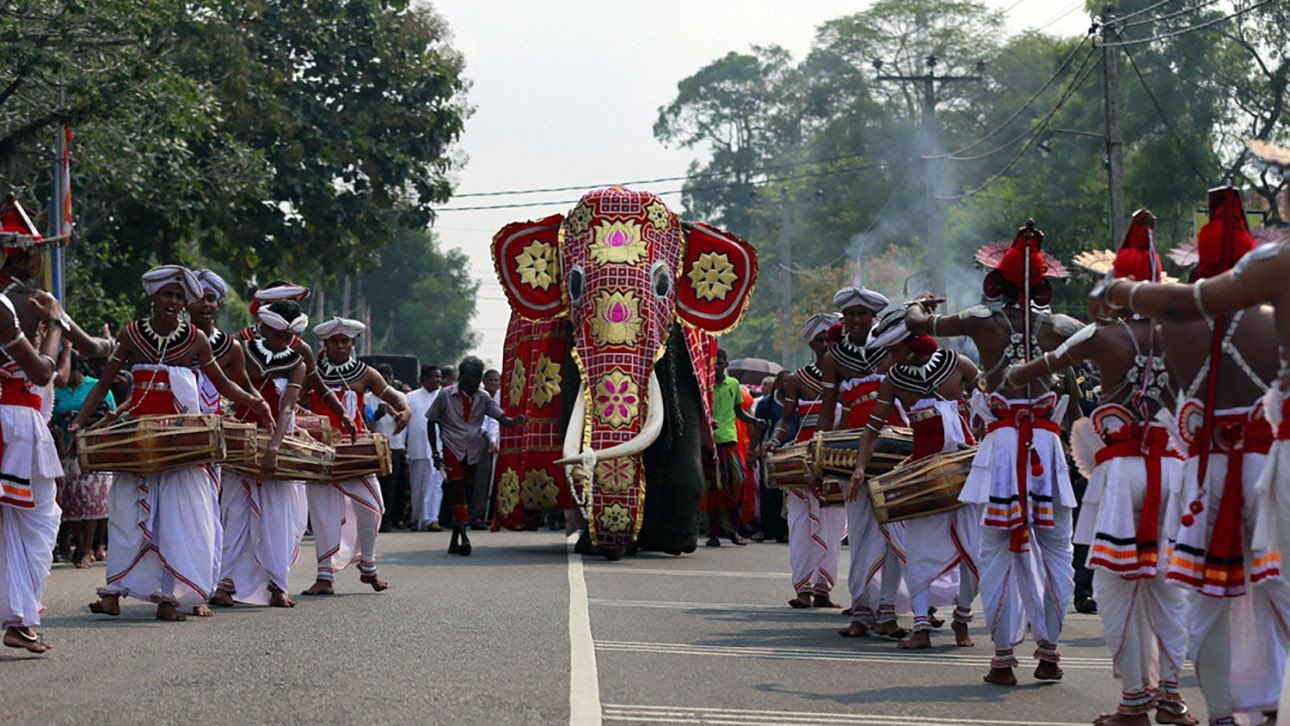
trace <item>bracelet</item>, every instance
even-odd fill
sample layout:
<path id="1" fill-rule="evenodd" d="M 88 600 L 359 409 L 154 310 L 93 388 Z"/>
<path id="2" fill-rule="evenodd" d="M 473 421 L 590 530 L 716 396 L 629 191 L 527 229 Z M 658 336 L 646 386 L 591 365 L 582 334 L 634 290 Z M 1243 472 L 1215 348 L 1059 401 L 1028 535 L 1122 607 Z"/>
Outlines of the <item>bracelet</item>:
<path id="1" fill-rule="evenodd" d="M 934 315 L 928 317 L 928 329 L 929 333 L 932 337 L 936 337 L 936 328 L 937 322 L 940 316 Z"/>
<path id="2" fill-rule="evenodd" d="M 1041 360 L 1043 361 L 1048 372 L 1051 374 L 1055 373 L 1052 368 L 1052 364 L 1049 353 L 1045 353 Z"/>
<path id="3" fill-rule="evenodd" d="M 0 346 L 0 348 L 7 351 L 13 346 L 19 343 L 26 336 L 20 331 L 18 331 L 14 338 Z"/>
<path id="4" fill-rule="evenodd" d="M 1113 310 L 1120 310 L 1124 309 L 1124 306 L 1114 303 L 1111 298 L 1111 295 L 1116 286 L 1122 282 L 1122 280 L 1118 278 L 1113 278 L 1107 285 L 1104 291 L 1104 299 L 1107 306 L 1108 307 Z M 1108 272 L 1108 276 L 1113 273 Z"/>
<path id="5" fill-rule="evenodd" d="M 1204 318 L 1208 319 L 1212 317 L 1205 308 L 1202 301 L 1201 288 L 1203 284 L 1203 281 L 1199 281 L 1192 286 L 1192 294 L 1194 303 L 1197 310 Z"/>
<path id="6" fill-rule="evenodd" d="M 288 383 L 284 388 L 295 388 L 303 390 L 303 385 L 299 383 Z"/>
<path id="7" fill-rule="evenodd" d="M 57 371 L 58 367 L 54 359 L 50 356 L 46 354 L 40 354 L 40 357 L 48 361 L 53 371 Z"/>
<path id="8" fill-rule="evenodd" d="M 870 431 L 877 435 L 881 434 L 883 427 L 881 426 L 876 426 L 872 423 L 868 423 L 865 427 L 867 431 Z"/>
<path id="9" fill-rule="evenodd" d="M 1140 281 L 1131 282 L 1126 307 L 1131 310 L 1134 310 L 1134 299 L 1137 291 L 1143 283 Z"/>
<path id="10" fill-rule="evenodd" d="M 821 388 L 826 389 L 834 389 L 838 388 L 836 383 L 821 382 Z"/>

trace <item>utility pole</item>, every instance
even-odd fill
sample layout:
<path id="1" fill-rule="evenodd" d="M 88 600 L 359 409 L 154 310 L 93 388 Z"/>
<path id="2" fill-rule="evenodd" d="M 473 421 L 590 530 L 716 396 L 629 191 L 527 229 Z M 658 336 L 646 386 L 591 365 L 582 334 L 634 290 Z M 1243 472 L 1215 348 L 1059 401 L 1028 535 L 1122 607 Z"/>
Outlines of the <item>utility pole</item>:
<path id="1" fill-rule="evenodd" d="M 782 321 L 781 328 L 781 364 L 788 368 L 790 361 L 791 338 L 793 325 L 792 314 L 792 281 L 791 274 L 792 264 L 791 231 L 792 212 L 790 198 L 787 188 L 781 188 L 780 276 L 781 296 L 780 300 Z"/>
<path id="2" fill-rule="evenodd" d="M 1110 227 L 1112 243 L 1118 245 L 1125 233 L 1126 217 L 1124 197 L 1123 142 L 1120 120 L 1120 103 L 1118 73 L 1118 54 L 1114 45 L 1116 38 L 1114 23 L 1114 5 L 1109 1 L 1103 8 L 1101 19 L 1106 127 L 1106 146 L 1108 181 L 1110 200 Z"/>
<path id="3" fill-rule="evenodd" d="M 944 244 L 942 239 L 943 227 L 941 200 L 937 199 L 935 180 L 941 178 L 941 166 L 939 156 L 939 127 L 936 112 L 936 83 L 977 82 L 983 81 L 984 61 L 976 64 L 977 75 L 956 76 L 935 74 L 938 57 L 934 54 L 926 57 L 927 74 L 914 76 L 878 75 L 875 80 L 922 83 L 922 115 L 923 149 L 927 235 L 927 255 L 930 289 L 940 292 L 946 291 Z M 875 60 L 872 65 L 880 72 L 884 63 L 880 60 Z"/>

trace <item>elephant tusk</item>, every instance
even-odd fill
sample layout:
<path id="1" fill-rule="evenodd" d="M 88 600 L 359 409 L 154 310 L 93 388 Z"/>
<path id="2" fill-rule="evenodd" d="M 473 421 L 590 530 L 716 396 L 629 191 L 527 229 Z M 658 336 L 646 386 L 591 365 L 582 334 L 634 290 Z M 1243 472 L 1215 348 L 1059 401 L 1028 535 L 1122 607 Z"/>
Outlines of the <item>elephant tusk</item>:
<path id="1" fill-rule="evenodd" d="M 579 458 L 582 437 L 585 420 L 587 383 L 583 381 L 580 385 L 563 442 L 562 452 L 564 457 L 560 463 L 566 460 Z"/>
<path id="2" fill-rule="evenodd" d="M 593 451 L 594 457 L 598 461 L 635 455 L 643 452 L 656 441 L 662 430 L 664 415 L 661 387 L 655 372 L 651 371 L 649 383 L 649 396 L 647 402 L 647 419 L 640 433 L 629 441 L 620 443 L 602 451 Z M 579 453 L 576 446 L 570 448 L 570 435 L 566 433 L 563 451 L 565 457 L 554 463 L 558 465 L 573 466 L 583 461 L 585 452 Z M 585 414 L 585 406 L 581 394 L 575 406 L 573 419 L 581 422 Z"/>

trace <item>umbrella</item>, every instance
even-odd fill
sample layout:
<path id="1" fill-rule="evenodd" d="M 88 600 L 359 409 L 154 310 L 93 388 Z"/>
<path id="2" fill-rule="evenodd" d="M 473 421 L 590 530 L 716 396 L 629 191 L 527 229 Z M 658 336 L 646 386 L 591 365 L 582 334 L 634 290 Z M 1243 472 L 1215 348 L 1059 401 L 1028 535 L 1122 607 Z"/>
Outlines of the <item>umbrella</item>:
<path id="1" fill-rule="evenodd" d="M 727 369 L 729 374 L 744 384 L 757 385 L 767 376 L 773 376 L 782 370 L 782 366 L 774 362 L 759 358 L 740 358 L 730 362 Z"/>

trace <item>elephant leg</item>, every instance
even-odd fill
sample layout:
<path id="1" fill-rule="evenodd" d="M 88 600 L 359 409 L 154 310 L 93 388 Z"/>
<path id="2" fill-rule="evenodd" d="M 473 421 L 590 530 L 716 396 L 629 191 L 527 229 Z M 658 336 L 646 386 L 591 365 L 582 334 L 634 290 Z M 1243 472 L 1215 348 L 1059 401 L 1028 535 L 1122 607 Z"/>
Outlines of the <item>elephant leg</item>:
<path id="1" fill-rule="evenodd" d="M 645 452 L 646 488 L 644 521 L 637 541 L 641 551 L 660 551 L 676 555 L 693 552 L 697 544 L 696 517 L 704 487 L 702 466 L 700 428 L 703 416 L 697 384 L 690 373 L 682 370 L 676 382 L 677 399 L 674 403 L 680 414 L 679 434 L 663 442 L 662 438 Z"/>

